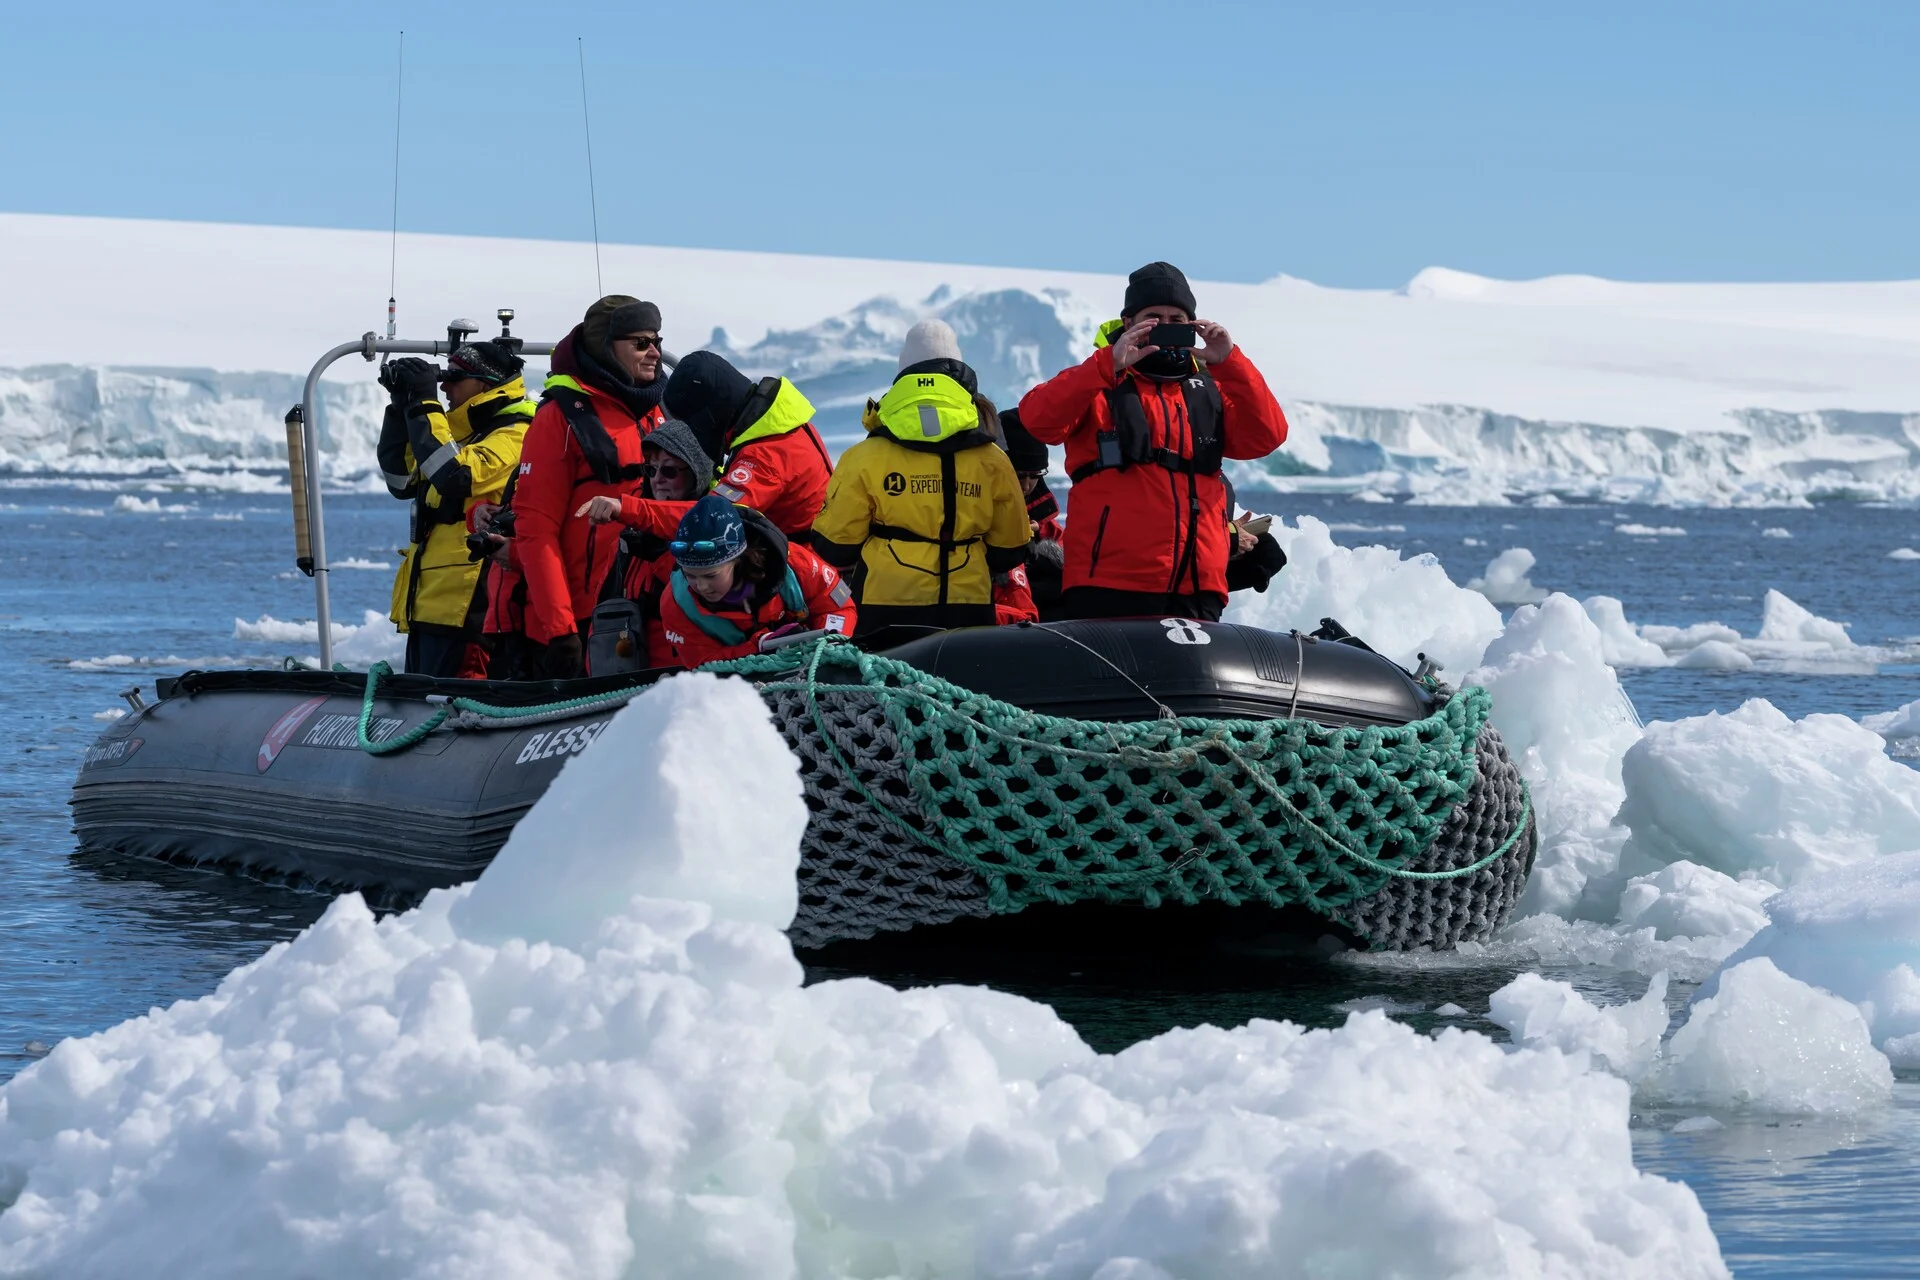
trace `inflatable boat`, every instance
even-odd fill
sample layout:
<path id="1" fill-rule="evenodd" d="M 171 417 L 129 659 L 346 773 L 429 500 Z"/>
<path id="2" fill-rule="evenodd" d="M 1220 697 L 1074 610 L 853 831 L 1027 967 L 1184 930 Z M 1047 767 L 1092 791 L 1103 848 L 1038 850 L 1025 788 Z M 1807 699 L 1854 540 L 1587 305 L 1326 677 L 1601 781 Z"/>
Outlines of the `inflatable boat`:
<path id="1" fill-rule="evenodd" d="M 1349 940 L 1377 948 L 1447 947 L 1502 924 L 1531 867 L 1535 835 L 1524 786 L 1485 714 L 1485 694 L 1421 679 L 1356 643 L 1180 619 L 1139 619 L 968 629 L 926 635 L 871 653 L 835 637 L 719 667 L 756 684 L 800 761 L 812 818 L 803 850 L 795 944 L 806 948 L 1029 912 L 1131 918 L 1141 911 L 1303 910 Z M 395 905 L 479 874 L 568 759 L 589 747 L 622 705 L 671 671 L 563 682 L 474 682 L 392 674 L 376 671 L 196 671 L 157 683 L 158 699 L 116 722 L 87 752 L 71 801 L 83 849 L 179 863 L 220 865 L 287 882 L 360 891 Z"/>

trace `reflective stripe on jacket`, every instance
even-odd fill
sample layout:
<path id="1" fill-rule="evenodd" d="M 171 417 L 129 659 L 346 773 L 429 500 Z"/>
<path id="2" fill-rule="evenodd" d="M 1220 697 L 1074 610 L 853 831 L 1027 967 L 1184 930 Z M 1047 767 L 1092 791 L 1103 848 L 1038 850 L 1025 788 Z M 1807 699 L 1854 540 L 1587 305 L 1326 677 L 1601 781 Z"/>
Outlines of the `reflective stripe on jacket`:
<path id="1" fill-rule="evenodd" d="M 468 530 L 466 515 L 478 502 L 498 503 L 521 460 L 523 442 L 536 407 L 526 398 L 523 380 L 516 377 L 443 413 L 436 402 L 409 410 L 424 415 L 437 447 L 428 459 L 416 459 L 410 445 L 403 454 L 414 504 L 414 539 L 403 552 L 392 595 L 390 617 L 402 633 L 418 625 L 466 629 L 478 626 L 485 602 L 476 600 L 483 566 L 469 557 L 465 541 Z M 395 476 L 385 463 L 391 490 Z M 443 493 L 436 480 L 446 484 L 452 493 Z"/>

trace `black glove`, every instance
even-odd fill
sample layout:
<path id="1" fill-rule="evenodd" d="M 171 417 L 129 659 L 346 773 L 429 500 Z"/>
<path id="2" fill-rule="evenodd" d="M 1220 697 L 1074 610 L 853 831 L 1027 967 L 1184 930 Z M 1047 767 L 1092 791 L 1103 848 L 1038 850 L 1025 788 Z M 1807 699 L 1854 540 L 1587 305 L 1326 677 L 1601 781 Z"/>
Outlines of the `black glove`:
<path id="1" fill-rule="evenodd" d="M 389 391 L 393 404 L 405 408 L 425 401 L 438 399 L 438 370 L 428 362 L 417 357 L 406 357 L 388 363 L 379 373 L 379 382 Z"/>
<path id="2" fill-rule="evenodd" d="M 579 634 L 569 633 L 556 637 L 545 645 L 540 656 L 540 673 L 543 678 L 554 679 L 574 679 L 584 674 L 583 646 Z"/>
<path id="3" fill-rule="evenodd" d="M 1270 532 L 1261 532 L 1253 546 L 1246 553 L 1229 558 L 1226 575 L 1229 592 L 1250 588 L 1264 594 L 1270 582 L 1287 564 L 1287 556 Z"/>

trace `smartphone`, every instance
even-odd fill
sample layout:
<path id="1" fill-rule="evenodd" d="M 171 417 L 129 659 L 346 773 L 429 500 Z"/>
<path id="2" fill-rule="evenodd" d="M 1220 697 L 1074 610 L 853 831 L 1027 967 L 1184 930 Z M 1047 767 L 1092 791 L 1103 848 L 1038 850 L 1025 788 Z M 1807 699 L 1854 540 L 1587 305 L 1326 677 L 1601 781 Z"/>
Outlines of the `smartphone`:
<path id="1" fill-rule="evenodd" d="M 1160 323 L 1151 327 L 1146 343 L 1163 349 L 1192 348 L 1198 345 L 1196 327 L 1190 323 Z"/>
<path id="2" fill-rule="evenodd" d="M 1266 532 L 1270 526 L 1273 518 L 1271 515 L 1255 515 L 1249 514 L 1243 517 L 1237 523 L 1242 530 L 1257 536 Z"/>

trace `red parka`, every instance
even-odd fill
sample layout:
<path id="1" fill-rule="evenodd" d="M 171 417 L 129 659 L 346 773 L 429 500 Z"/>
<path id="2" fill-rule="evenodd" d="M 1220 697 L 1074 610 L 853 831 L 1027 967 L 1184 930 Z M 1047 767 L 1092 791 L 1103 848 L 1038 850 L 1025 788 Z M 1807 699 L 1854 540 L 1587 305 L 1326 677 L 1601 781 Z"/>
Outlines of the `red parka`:
<path id="1" fill-rule="evenodd" d="M 781 434 L 761 437 L 735 447 L 714 490 L 734 503 L 761 511 L 789 538 L 804 539 L 823 507 L 832 470 L 830 457 L 814 426 L 809 422 Z"/>
<path id="2" fill-rule="evenodd" d="M 598 480 L 560 405 L 551 394 L 544 398 L 526 435 L 512 502 L 516 514 L 515 553 L 526 584 L 525 632 L 531 640 L 544 644 L 573 630 L 590 617 L 619 548 L 617 531 L 575 517 L 574 512 L 590 498 L 603 495 L 619 498 L 640 492 L 641 439 L 662 417 L 657 404 L 637 417 L 627 404 L 577 374 L 569 348 L 576 335 L 571 335 L 555 349 L 548 388 L 584 394 L 613 446 L 621 472 L 632 477 Z"/>
<path id="3" fill-rule="evenodd" d="M 1227 595 L 1227 488 L 1218 472 L 1191 477 L 1150 462 L 1089 473 L 1072 483 L 1065 543 L 1064 589 L 1088 586 L 1147 593 Z M 1096 436 L 1113 422 L 1107 392 L 1116 387 L 1111 347 L 1102 347 L 1082 363 L 1029 390 L 1018 407 L 1022 424 L 1041 442 L 1065 445 L 1067 470 L 1075 475 L 1098 460 Z M 1288 427 L 1281 408 L 1252 362 L 1237 348 L 1208 370 L 1221 398 L 1221 429 L 1224 458 L 1259 459 L 1285 441 Z M 1159 381 L 1129 369 L 1121 378 L 1134 382 L 1149 429 L 1151 447 L 1187 459 L 1194 455 L 1185 390 L 1181 381 Z M 1191 537 L 1194 552 L 1189 563 L 1180 564 Z"/>
<path id="4" fill-rule="evenodd" d="M 769 631 L 791 624 L 800 629 L 821 629 L 852 636 L 858 616 L 851 590 L 835 569 L 807 547 L 789 543 L 760 512 L 742 511 L 747 521 L 749 542 L 772 551 L 776 565 L 783 556 L 799 587 L 805 604 L 791 608 L 779 592 L 773 592 L 755 609 L 749 610 L 744 602 L 735 606 L 711 604 L 687 590 L 684 601 L 669 579 L 660 595 L 660 630 L 673 664 L 686 668 L 757 653 L 760 639 Z M 745 638 L 732 644 L 712 635 L 699 624 L 703 620 L 723 620 L 745 634 Z M 687 605 L 703 617 L 690 616 Z"/>

